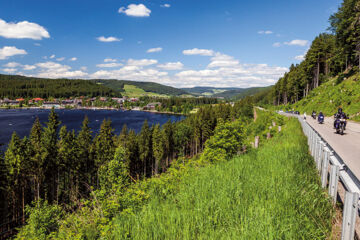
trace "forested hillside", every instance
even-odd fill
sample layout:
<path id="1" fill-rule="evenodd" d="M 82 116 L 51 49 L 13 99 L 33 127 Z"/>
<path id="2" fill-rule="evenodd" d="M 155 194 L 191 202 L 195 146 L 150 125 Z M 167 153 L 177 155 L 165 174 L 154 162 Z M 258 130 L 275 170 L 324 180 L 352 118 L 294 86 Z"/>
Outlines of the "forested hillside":
<path id="1" fill-rule="evenodd" d="M 309 96 L 310 92 L 331 79 L 335 78 L 336 80 L 332 82 L 332 86 L 336 86 L 342 83 L 346 79 L 353 76 L 354 84 L 360 84 L 355 80 L 360 78 L 355 74 L 359 72 L 360 46 L 360 0 L 344 0 L 340 8 L 329 19 L 330 25 L 329 29 L 330 33 L 322 33 L 314 39 L 308 52 L 306 53 L 305 58 L 300 64 L 290 66 L 290 71 L 283 76 L 277 83 L 270 93 L 265 98 L 267 102 L 275 105 L 284 104 L 293 104 L 306 97 Z M 338 107 L 344 104 L 350 104 L 343 101 L 337 102 Z M 349 92 L 344 92 L 340 94 L 344 96 L 349 95 Z M 322 93 L 327 95 L 327 92 Z"/>
<path id="2" fill-rule="evenodd" d="M 101 84 L 117 91 L 124 92 L 124 86 L 127 85 L 132 85 L 144 90 L 145 92 L 149 92 L 168 95 L 177 96 L 184 94 L 189 94 L 185 91 L 172 87 L 163 85 L 158 83 L 150 82 L 139 82 L 135 81 L 117 80 L 92 80 L 99 84 Z"/>
<path id="3" fill-rule="evenodd" d="M 238 100 L 244 98 L 248 96 L 251 96 L 264 91 L 272 87 L 254 87 L 252 88 L 247 88 L 234 90 L 230 90 L 220 93 L 215 94 L 211 97 L 222 97 L 226 99 Z"/>
<path id="4" fill-rule="evenodd" d="M 121 96 L 120 92 L 112 89 L 105 86 L 98 85 L 92 82 L 85 80 L 56 79 L 50 79 L 27 77 L 15 75 L 6 75 L 0 74 L 0 98 L 16 98 L 20 97 L 27 98 L 36 98 L 34 97 L 47 98 L 52 97 L 57 98 L 61 98 L 85 96 L 91 97 L 102 96 Z"/>

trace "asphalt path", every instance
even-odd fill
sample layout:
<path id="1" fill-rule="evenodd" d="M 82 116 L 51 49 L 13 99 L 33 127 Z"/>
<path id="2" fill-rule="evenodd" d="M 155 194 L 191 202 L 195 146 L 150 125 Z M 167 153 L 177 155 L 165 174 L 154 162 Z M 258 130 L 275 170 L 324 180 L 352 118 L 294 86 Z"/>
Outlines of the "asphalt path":
<path id="1" fill-rule="evenodd" d="M 324 124 L 320 124 L 310 116 L 308 116 L 307 121 L 327 142 L 336 152 L 340 156 L 344 162 L 350 169 L 356 177 L 360 180 L 360 124 L 354 122 L 348 121 L 344 135 L 337 134 L 333 126 L 334 118 L 325 118 Z"/>

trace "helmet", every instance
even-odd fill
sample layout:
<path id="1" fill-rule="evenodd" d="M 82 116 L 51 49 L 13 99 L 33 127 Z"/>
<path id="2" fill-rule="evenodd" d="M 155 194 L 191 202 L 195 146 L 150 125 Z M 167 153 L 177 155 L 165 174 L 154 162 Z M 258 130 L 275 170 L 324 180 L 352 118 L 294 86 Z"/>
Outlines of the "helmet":
<path id="1" fill-rule="evenodd" d="M 340 113 L 342 113 L 342 108 L 339 108 L 338 111 Z"/>
<path id="2" fill-rule="evenodd" d="M 321 112 L 318 114 L 323 115 L 323 113 Z"/>

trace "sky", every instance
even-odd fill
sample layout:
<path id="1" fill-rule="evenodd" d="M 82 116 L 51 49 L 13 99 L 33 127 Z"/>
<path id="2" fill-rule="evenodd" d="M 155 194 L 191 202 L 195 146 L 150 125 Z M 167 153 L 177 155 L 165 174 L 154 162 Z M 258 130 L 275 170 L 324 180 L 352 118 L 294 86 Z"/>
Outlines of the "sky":
<path id="1" fill-rule="evenodd" d="M 210 86 L 217 87 L 251 87 L 272 85 L 286 72 L 291 64 L 300 63 L 314 38 L 320 33 L 327 31 L 329 16 L 335 12 L 341 4 L 342 0 L 221 0 L 128 0 L 1 0 L 0 5 L 0 73 L 50 78 L 103 79 L 117 79 L 155 82 L 176 87 Z"/>

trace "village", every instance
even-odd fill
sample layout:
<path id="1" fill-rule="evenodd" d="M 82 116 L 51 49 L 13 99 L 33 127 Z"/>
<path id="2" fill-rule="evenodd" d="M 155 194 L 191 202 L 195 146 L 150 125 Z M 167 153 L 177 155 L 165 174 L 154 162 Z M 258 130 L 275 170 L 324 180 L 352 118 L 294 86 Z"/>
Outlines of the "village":
<path id="1" fill-rule="evenodd" d="M 141 106 L 139 98 L 129 98 L 125 96 L 121 98 L 113 97 L 96 97 L 90 98 L 82 96 L 81 97 L 62 99 L 50 98 L 52 99 L 34 98 L 26 99 L 22 98 L 12 99 L 5 98 L 0 100 L 0 108 L 23 108 L 58 109 L 103 109 L 126 110 L 140 110 L 155 111 L 157 106 L 161 106 L 160 102 L 149 103 L 143 106 Z"/>

